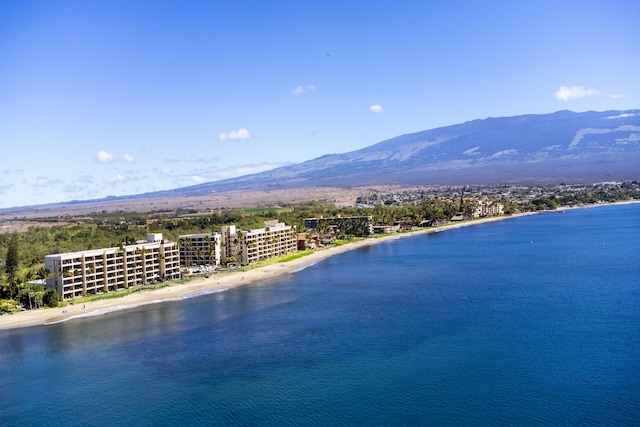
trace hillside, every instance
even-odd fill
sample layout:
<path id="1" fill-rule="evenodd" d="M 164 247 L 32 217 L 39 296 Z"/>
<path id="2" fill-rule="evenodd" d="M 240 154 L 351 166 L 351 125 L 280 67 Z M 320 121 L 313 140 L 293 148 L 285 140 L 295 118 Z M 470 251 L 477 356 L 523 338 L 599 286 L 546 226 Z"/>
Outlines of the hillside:
<path id="1" fill-rule="evenodd" d="M 483 119 L 399 136 L 356 151 L 327 155 L 300 163 L 256 174 L 153 193 L 0 210 L 0 216 L 8 217 L 29 212 L 36 216 L 91 212 L 103 210 L 146 211 L 179 206 L 250 206 L 302 201 L 311 199 L 329 201 L 342 197 L 356 197 L 352 193 L 362 187 L 401 186 L 521 184 L 528 185 L 640 180 L 640 110 L 577 113 L 568 111 L 545 114 Z"/>
<path id="2" fill-rule="evenodd" d="M 164 195 L 194 195 L 225 191 L 254 190 L 270 190 L 316 186 L 347 187 L 366 185 L 438 185 L 473 184 L 589 182 L 639 179 L 640 172 L 640 110 L 577 113 L 568 111 L 545 114 L 486 119 L 399 136 L 353 152 L 327 155 L 298 164 L 279 168 L 261 173 L 158 193 Z"/>

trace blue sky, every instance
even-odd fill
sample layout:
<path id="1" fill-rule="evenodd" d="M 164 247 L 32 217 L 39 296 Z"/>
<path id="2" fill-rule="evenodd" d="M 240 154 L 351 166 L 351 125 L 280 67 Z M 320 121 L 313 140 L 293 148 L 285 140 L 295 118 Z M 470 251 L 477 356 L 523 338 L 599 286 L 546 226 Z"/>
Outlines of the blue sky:
<path id="1" fill-rule="evenodd" d="M 640 2 L 636 0 L 570 1 L 330 1 L 279 0 L 268 1 L 0 0 L 0 208 L 131 194 L 175 188 L 252 173 L 329 154 L 356 150 L 395 136 L 480 118 L 545 113 L 566 109 L 578 111 L 640 108 Z"/>

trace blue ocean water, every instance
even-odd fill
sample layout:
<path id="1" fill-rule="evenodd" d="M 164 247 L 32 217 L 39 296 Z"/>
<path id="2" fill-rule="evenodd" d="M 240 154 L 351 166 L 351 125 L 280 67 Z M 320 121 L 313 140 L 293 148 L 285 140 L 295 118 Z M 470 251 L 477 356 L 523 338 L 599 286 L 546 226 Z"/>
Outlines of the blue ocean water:
<path id="1" fill-rule="evenodd" d="M 164 303 L 96 317 L 0 333 L 0 424 L 7 425 L 298 425 L 640 425 L 640 203 L 528 216 L 385 242 L 335 256 L 278 281 L 175 302 Z"/>

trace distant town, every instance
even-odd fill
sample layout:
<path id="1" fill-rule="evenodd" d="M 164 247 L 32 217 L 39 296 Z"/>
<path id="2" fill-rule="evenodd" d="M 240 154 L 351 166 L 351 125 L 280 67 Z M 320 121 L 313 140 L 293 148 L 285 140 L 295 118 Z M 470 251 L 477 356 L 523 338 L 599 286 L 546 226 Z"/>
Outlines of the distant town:
<path id="1" fill-rule="evenodd" d="M 22 232 L 0 234 L 0 313 L 49 306 L 141 287 L 156 286 L 191 277 L 251 267 L 265 261 L 345 243 L 351 240 L 415 230 L 459 221 L 587 205 L 640 200 L 640 182 L 602 183 L 590 185 L 433 187 L 388 193 L 371 192 L 358 196 L 353 204 L 338 206 L 313 202 L 289 206 L 276 206 L 251 209 L 187 210 L 130 214 L 103 212 L 81 217 L 61 217 L 41 219 Z"/>

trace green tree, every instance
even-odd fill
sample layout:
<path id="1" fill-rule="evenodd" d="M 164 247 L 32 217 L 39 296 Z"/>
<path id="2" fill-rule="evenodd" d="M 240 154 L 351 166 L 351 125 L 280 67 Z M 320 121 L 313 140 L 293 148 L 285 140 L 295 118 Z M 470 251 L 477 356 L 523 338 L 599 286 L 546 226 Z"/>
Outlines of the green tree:
<path id="1" fill-rule="evenodd" d="M 48 306 L 51 307 L 56 307 L 60 301 L 60 297 L 57 290 L 55 289 L 47 289 L 44 294 L 43 299 L 43 303 Z"/>
<path id="2" fill-rule="evenodd" d="M 29 282 L 31 282 L 36 278 L 35 273 L 31 270 L 27 270 L 22 277 L 22 283 L 19 291 L 20 293 L 20 297 L 21 301 L 25 299 L 29 302 L 29 308 L 33 309 L 32 298 L 33 285 Z"/>
<path id="3" fill-rule="evenodd" d="M 0 274 L 0 299 L 2 299 L 6 298 L 9 294 L 9 283 L 6 279 L 4 274 Z"/>
<path id="4" fill-rule="evenodd" d="M 32 292 L 29 296 L 34 299 L 33 300 L 36 308 L 40 308 L 43 304 L 43 300 L 45 292 L 42 286 L 37 285 L 33 287 L 32 288 Z"/>
<path id="5" fill-rule="evenodd" d="M 14 297 L 14 290 L 15 292 L 15 296 L 18 301 L 24 296 L 23 290 L 25 283 L 24 277 L 16 274 L 12 280 L 10 280 L 10 289 L 9 287 L 10 294 L 10 298 L 13 299 Z"/>
<path id="6" fill-rule="evenodd" d="M 10 283 L 13 282 L 16 276 L 19 266 L 20 259 L 17 235 L 13 234 L 10 239 L 7 250 L 5 270 L 6 272 L 7 278 Z"/>
<path id="7" fill-rule="evenodd" d="M 44 285 L 45 283 L 52 275 L 51 271 L 46 268 L 47 267 L 42 266 L 35 272 L 36 278 L 42 280 Z"/>

